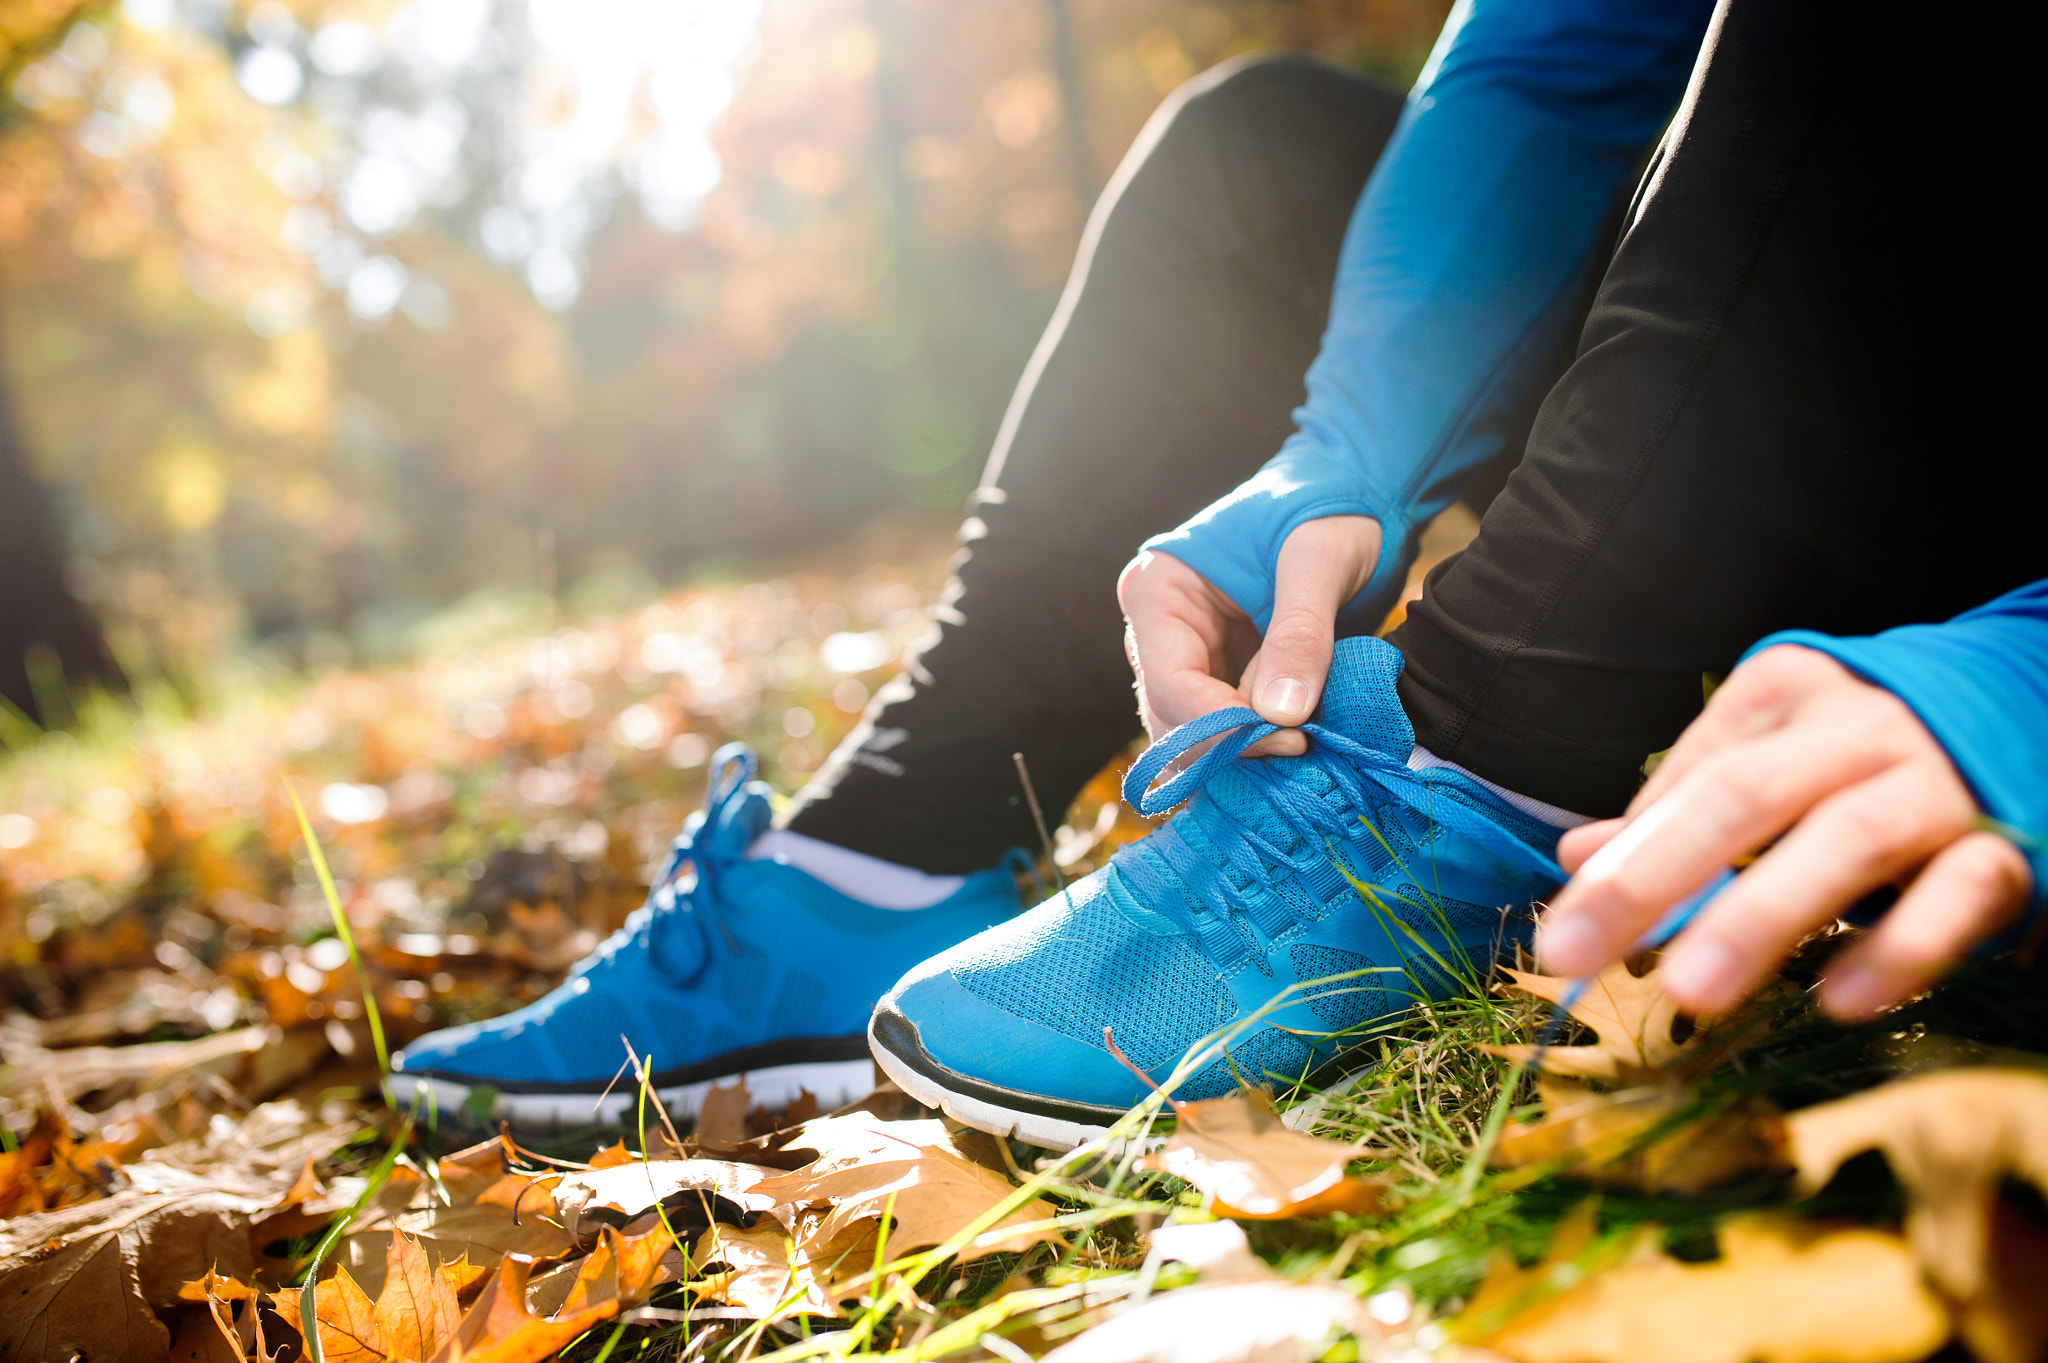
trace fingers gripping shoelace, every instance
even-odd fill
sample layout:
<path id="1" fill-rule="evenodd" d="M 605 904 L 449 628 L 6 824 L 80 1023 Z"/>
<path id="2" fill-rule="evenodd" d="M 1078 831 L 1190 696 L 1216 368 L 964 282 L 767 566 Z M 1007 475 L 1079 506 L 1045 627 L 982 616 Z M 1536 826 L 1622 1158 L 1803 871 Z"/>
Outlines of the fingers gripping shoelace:
<path id="1" fill-rule="evenodd" d="M 1208 799 L 1190 805 L 1189 814 L 1232 866 L 1256 885 L 1267 882 L 1267 867 L 1294 872 L 1323 901 L 1341 878 L 1329 853 L 1329 837 L 1353 840 L 1372 833 L 1360 814 L 1337 810 L 1289 775 L 1288 762 L 1313 762 L 1333 781 L 1351 812 L 1393 801 L 1473 843 L 1533 877 L 1563 880 L 1558 864 L 1479 813 L 1435 790 L 1426 773 L 1413 771 L 1402 761 L 1316 723 L 1300 726 L 1310 745 L 1305 757 L 1275 761 L 1242 758 L 1246 749 L 1279 729 L 1246 706 L 1206 714 L 1167 733 L 1143 753 L 1124 779 L 1123 796 L 1139 813 L 1158 816 L 1191 799 L 1230 766 L 1256 780 L 1270 805 L 1302 838 L 1294 856 Z M 1242 915 L 1269 941 L 1295 918 L 1279 895 L 1245 895 L 1222 870 L 1187 844 L 1170 824 L 1116 855 L 1118 867 L 1153 907 L 1195 936 L 1210 959 L 1220 962 L 1238 955 L 1241 941 L 1229 918 Z M 1185 898 L 1137 849 L 1146 848 L 1163 859 L 1190 893 Z M 1213 746 L 1161 784 L 1154 785 L 1175 761 L 1212 739 Z"/>
<path id="2" fill-rule="evenodd" d="M 628 942 L 646 934 L 651 955 L 664 972 L 682 984 L 691 981 L 708 958 L 715 932 L 728 943 L 733 939 L 719 915 L 718 887 L 727 870 L 744 860 L 750 834 L 734 817 L 758 768 L 758 759 L 744 744 L 728 744 L 714 754 L 704 807 L 689 817 L 656 878 L 646 905 L 632 914 L 622 928 L 598 948 L 593 960 L 606 959 Z"/>

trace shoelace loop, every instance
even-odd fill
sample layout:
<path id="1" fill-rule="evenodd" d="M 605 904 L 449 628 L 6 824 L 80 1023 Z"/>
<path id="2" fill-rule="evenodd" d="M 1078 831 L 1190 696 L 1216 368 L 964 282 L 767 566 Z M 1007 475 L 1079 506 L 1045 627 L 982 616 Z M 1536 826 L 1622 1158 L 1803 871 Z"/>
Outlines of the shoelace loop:
<path id="1" fill-rule="evenodd" d="M 1466 839 L 1528 874 L 1560 881 L 1565 877 L 1555 861 L 1434 786 L 1426 773 L 1408 769 L 1405 760 L 1369 747 L 1315 722 L 1300 726 L 1310 743 L 1306 756 L 1274 761 L 1242 758 L 1246 749 L 1279 729 L 1248 707 L 1233 707 L 1199 717 L 1165 734 L 1142 754 L 1124 778 L 1123 797 L 1141 813 L 1155 817 L 1189 801 L 1231 765 L 1257 780 L 1270 805 L 1313 847 L 1330 835 L 1353 839 L 1360 834 L 1359 816 L 1342 814 L 1289 776 L 1288 762 L 1312 762 L 1329 776 L 1354 812 L 1388 800 Z M 1242 914 L 1270 940 L 1293 916 L 1274 895 L 1248 899 L 1224 874 L 1185 843 L 1170 824 L 1118 854 L 1119 865 L 1152 906 L 1195 936 L 1211 959 L 1221 961 L 1239 953 L 1228 918 Z M 1265 866 L 1288 869 L 1313 883 L 1339 875 L 1334 866 L 1312 853 L 1299 860 L 1209 800 L 1192 805 L 1189 812 L 1230 863 L 1256 881 L 1265 879 Z M 1199 908 L 1190 914 L 1183 900 L 1135 850 L 1149 846 L 1192 892 Z M 1199 745 L 1213 741 L 1212 747 L 1158 785 L 1171 766 Z"/>
<path id="2" fill-rule="evenodd" d="M 746 787 L 758 771 L 758 758 L 745 744 L 733 743 L 722 746 L 713 756 L 704 807 L 689 816 L 654 881 L 645 906 L 630 915 L 625 925 L 599 946 L 591 961 L 608 959 L 627 943 L 645 933 L 652 960 L 678 983 L 689 983 L 710 956 L 713 929 L 731 941 L 718 909 L 719 882 L 732 867 L 743 861 L 750 838 L 733 817 L 746 796 Z M 695 869 L 686 881 L 685 868 Z"/>

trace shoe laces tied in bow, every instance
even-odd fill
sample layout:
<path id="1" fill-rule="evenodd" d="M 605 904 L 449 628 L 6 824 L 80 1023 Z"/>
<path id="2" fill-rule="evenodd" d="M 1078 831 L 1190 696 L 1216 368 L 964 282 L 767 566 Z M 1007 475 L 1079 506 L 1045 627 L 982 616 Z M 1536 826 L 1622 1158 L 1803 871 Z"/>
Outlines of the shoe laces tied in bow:
<path id="1" fill-rule="evenodd" d="M 758 758 L 743 744 L 731 742 L 713 754 L 705 805 L 689 816 L 654 881 L 646 904 L 632 913 L 621 928 L 597 948 L 589 963 L 605 960 L 630 943 L 644 938 L 655 964 L 679 984 L 690 984 L 709 958 L 714 928 L 734 953 L 741 950 L 719 912 L 719 885 L 732 868 L 746 859 L 746 851 L 761 829 L 742 816 L 750 794 L 749 785 L 758 770 Z"/>
<path id="2" fill-rule="evenodd" d="M 1157 817 L 1188 801 L 1187 812 L 1246 887 L 1189 844 L 1171 822 L 1113 858 L 1147 903 L 1194 937 L 1208 959 L 1227 967 L 1246 954 L 1246 940 L 1233 920 L 1245 920 L 1268 944 L 1301 920 L 1295 909 L 1279 894 L 1245 892 L 1291 873 L 1319 903 L 1328 903 L 1348 880 L 1330 840 L 1382 839 L 1366 812 L 1390 803 L 1467 840 L 1524 874 L 1556 883 L 1565 879 L 1556 862 L 1485 816 L 1437 789 L 1427 773 L 1317 722 L 1299 726 L 1310 746 L 1302 757 L 1274 759 L 1244 758 L 1246 749 L 1280 729 L 1248 707 L 1235 707 L 1200 716 L 1160 737 L 1132 766 L 1123 783 L 1124 798 L 1141 813 Z M 1227 768 L 1249 778 L 1272 810 L 1300 837 L 1293 854 L 1213 800 L 1195 798 Z M 1312 764 L 1327 776 L 1342 799 L 1339 809 L 1296 777 L 1302 763 Z M 1164 782 L 1156 785 L 1175 763 L 1206 742 L 1213 745 Z"/>

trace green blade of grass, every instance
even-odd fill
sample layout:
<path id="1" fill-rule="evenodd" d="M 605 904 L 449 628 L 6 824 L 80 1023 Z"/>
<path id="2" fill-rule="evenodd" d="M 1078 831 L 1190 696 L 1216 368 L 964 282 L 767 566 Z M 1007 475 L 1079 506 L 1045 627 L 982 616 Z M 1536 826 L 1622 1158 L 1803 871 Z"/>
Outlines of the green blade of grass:
<path id="1" fill-rule="evenodd" d="M 340 900 L 320 843 L 312 827 L 305 809 L 290 782 L 286 781 L 285 786 L 337 933 L 346 947 L 349 958 L 357 973 L 367 1020 L 371 1031 L 381 1085 L 390 1075 L 389 1055 L 380 1013 L 351 928 Z"/>
<path id="2" fill-rule="evenodd" d="M 316 1247 L 301 1275 L 302 1286 L 299 1302 L 300 1328 L 305 1340 L 307 1363 L 325 1363 L 323 1347 L 319 1338 L 316 1305 L 317 1280 L 320 1267 L 353 1222 L 384 1188 L 411 1138 L 417 1109 L 416 1105 L 403 1121 L 392 1143 L 371 1173 L 362 1192 L 353 1204 L 333 1222 Z"/>

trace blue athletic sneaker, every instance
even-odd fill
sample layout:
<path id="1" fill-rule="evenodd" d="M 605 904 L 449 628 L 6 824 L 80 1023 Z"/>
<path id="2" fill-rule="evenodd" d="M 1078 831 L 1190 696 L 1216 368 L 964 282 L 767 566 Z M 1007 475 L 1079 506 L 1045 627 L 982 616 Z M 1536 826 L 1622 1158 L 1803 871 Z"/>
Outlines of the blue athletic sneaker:
<path id="1" fill-rule="evenodd" d="M 1013 915 L 1020 905 L 1015 880 L 1006 868 L 975 873 L 948 899 L 918 911 L 882 909 L 854 900 L 786 863 L 746 859 L 746 849 L 769 825 L 768 787 L 754 779 L 756 756 L 742 744 L 728 745 L 715 754 L 705 808 L 688 820 L 647 903 L 547 996 L 507 1016 L 427 1035 L 393 1057 L 388 1096 L 396 1106 L 410 1104 L 423 1083 L 440 1109 L 542 1133 L 620 1123 L 638 1097 L 630 1075 L 614 1084 L 630 1044 L 650 1070 L 654 1089 L 673 1115 L 694 1114 L 711 1084 L 743 1073 L 754 1101 L 775 1109 L 808 1088 L 828 1110 L 872 1091 L 874 1078 L 863 1029 L 875 1002 L 890 983 L 918 961 Z M 480 1089 L 492 1091 L 488 1112 L 481 1111 Z"/>
<path id="2" fill-rule="evenodd" d="M 1246 708 L 1206 716 L 1167 735 L 1141 758 L 1124 785 L 1127 798 L 1147 813 L 1189 802 L 1173 820 L 1058 897 L 917 967 L 879 1003 L 869 1029 L 876 1061 L 908 1093 L 971 1126 L 1059 1149 L 1092 1139 L 1149 1090 L 1105 1045 L 1105 1030 L 1134 1064 L 1163 1081 L 1195 1044 L 1245 1019 L 1223 1054 L 1174 1086 L 1175 1097 L 1192 1100 L 1232 1092 L 1241 1081 L 1283 1084 L 1335 1074 L 1360 1032 L 1404 1012 L 1416 996 L 1445 996 L 1458 974 L 1486 975 L 1500 950 L 1528 938 L 1532 901 L 1564 879 L 1552 856 L 1558 834 L 1458 770 L 1407 768 L 1415 738 L 1394 691 L 1403 658 L 1378 638 L 1340 640 L 1304 757 L 1240 759 L 1242 749 L 1275 730 Z M 1146 789 L 1174 758 L 1218 734 L 1222 740 L 1157 791 Z"/>

